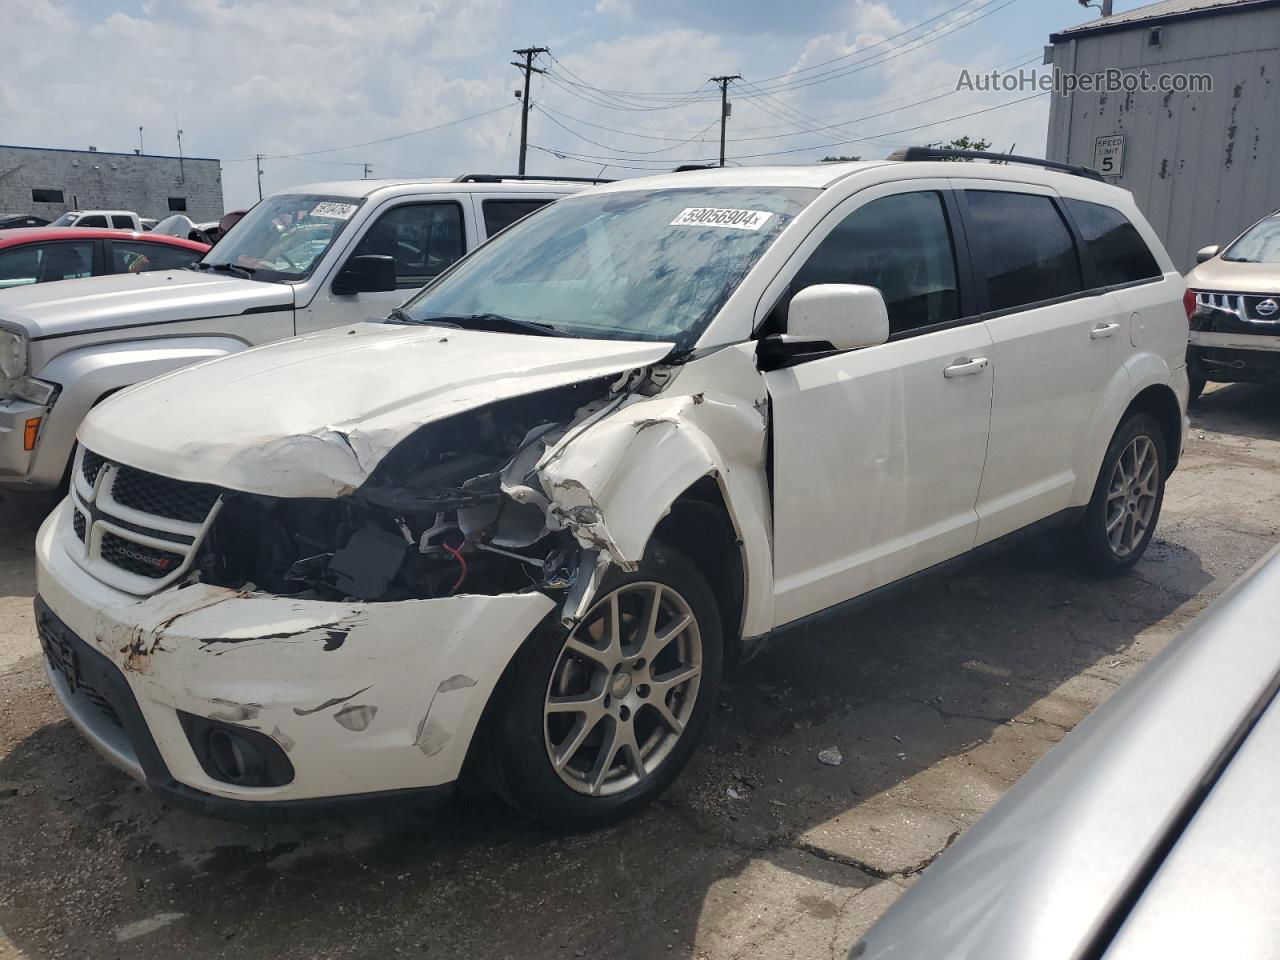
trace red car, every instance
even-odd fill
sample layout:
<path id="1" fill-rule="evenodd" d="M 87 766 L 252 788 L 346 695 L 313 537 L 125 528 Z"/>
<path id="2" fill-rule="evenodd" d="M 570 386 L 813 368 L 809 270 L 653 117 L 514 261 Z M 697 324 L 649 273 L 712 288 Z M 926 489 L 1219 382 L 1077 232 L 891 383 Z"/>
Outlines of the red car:
<path id="1" fill-rule="evenodd" d="M 176 237 L 112 229 L 35 227 L 0 231 L 0 289 L 16 286 L 90 276 L 185 267 L 202 257 L 209 245 Z"/>

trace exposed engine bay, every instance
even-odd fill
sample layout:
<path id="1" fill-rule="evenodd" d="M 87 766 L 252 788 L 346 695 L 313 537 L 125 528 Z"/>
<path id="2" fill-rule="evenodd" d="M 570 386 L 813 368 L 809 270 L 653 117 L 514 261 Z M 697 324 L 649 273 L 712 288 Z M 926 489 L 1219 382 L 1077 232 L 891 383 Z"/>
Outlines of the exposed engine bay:
<path id="1" fill-rule="evenodd" d="M 331 600 L 391 601 L 443 597 L 459 593 L 503 593 L 525 589 L 564 590 L 575 584 L 581 547 L 565 529 L 553 530 L 536 493 L 519 501 L 503 492 L 504 477 L 523 482 L 541 456 L 574 425 L 607 406 L 621 384 L 608 377 L 500 401 L 427 424 L 397 445 L 354 493 L 335 499 L 279 498 L 227 491 L 194 567 L 201 581 L 240 590 L 250 586 L 273 593 Z"/>

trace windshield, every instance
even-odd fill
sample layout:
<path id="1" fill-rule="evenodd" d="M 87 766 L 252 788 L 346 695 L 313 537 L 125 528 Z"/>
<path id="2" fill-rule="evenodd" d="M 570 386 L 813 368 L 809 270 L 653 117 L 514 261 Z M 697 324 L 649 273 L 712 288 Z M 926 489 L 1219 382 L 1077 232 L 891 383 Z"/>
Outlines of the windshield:
<path id="1" fill-rule="evenodd" d="M 800 210 L 819 194 L 817 190 L 796 188 L 718 187 L 611 192 L 563 199 L 507 229 L 405 304 L 397 319 L 418 321 L 495 315 L 551 328 L 565 334 L 592 338 L 673 341 L 681 349 L 691 348 L 707 325 L 754 264 Z"/>
<path id="2" fill-rule="evenodd" d="M 77 212 L 68 212 L 56 219 L 50 226 L 57 227 L 64 227 L 71 226 L 75 222 L 79 215 Z"/>
<path id="3" fill-rule="evenodd" d="M 201 265 L 249 268 L 254 279 L 272 281 L 298 281 L 307 278 L 330 246 L 363 203 L 363 199 L 315 195 L 280 195 L 267 198 L 256 205 L 202 258 Z"/>
<path id="4" fill-rule="evenodd" d="M 1222 257 L 1223 260 L 1239 262 L 1280 263 L 1280 216 L 1272 216 L 1264 219 L 1251 228 L 1229 247 Z"/>

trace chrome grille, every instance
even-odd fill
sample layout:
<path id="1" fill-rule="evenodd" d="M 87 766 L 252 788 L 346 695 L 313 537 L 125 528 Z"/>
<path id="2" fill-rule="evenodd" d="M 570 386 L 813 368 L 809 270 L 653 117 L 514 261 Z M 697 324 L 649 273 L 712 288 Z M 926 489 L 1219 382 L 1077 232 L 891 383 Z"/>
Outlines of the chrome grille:
<path id="1" fill-rule="evenodd" d="M 1211 291 L 1199 291 L 1195 293 L 1197 306 L 1223 311 L 1232 315 L 1241 322 L 1254 325 L 1271 326 L 1280 325 L 1280 294 L 1275 295 L 1235 293 Z M 1277 310 L 1260 309 L 1264 303 L 1276 303 Z"/>

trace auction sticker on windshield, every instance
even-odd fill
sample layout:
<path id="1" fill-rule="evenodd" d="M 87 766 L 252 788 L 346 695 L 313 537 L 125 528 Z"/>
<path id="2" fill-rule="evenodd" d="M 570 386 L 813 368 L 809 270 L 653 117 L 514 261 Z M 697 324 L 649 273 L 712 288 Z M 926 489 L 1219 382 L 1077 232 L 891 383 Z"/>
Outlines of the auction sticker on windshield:
<path id="1" fill-rule="evenodd" d="M 349 219 L 357 208 L 356 204 L 326 201 L 315 204 L 310 213 L 311 217 L 323 217 L 344 220 Z"/>
<path id="2" fill-rule="evenodd" d="M 773 215 L 771 212 L 754 210 L 698 207 L 699 208 L 684 208 L 669 225 L 688 226 L 711 226 L 754 231 L 758 230 L 766 224 Z"/>

